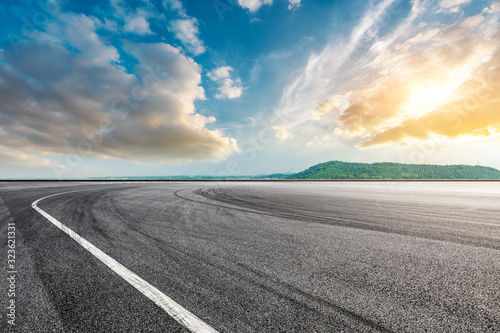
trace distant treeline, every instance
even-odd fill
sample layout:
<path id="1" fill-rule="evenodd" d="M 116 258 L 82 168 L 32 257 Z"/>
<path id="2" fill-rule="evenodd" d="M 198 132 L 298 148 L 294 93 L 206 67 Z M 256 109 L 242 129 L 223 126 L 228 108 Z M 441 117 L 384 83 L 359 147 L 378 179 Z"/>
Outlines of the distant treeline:
<path id="1" fill-rule="evenodd" d="M 489 167 L 464 165 L 449 165 L 445 166 L 390 163 L 389 162 L 368 164 L 364 163 L 355 163 L 336 161 L 330 161 L 313 166 L 299 173 L 278 173 L 265 175 L 215 176 L 204 175 L 190 176 L 183 175 L 171 176 L 114 177 L 101 177 L 89 178 L 92 180 L 251 180 L 274 179 L 500 179 L 500 170 Z"/>
<path id="2" fill-rule="evenodd" d="M 417 164 L 379 163 L 368 164 L 364 163 L 353 163 L 337 161 L 330 161 L 313 166 L 304 171 L 289 175 L 283 175 L 283 178 L 292 179 L 500 179 L 500 170 L 489 167 L 464 165 L 421 165 Z"/>

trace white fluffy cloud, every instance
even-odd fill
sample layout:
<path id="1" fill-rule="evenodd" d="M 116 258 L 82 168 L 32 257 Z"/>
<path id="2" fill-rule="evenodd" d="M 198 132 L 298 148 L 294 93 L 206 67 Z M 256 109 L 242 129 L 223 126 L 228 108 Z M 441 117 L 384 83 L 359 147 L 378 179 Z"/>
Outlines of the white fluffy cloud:
<path id="1" fill-rule="evenodd" d="M 257 11 L 264 5 L 271 5 L 273 1 L 274 0 L 238 0 L 239 5 L 244 9 L 248 9 L 251 13 L 255 13 Z"/>
<path id="2" fill-rule="evenodd" d="M 148 2 L 143 2 L 144 6 L 133 10 L 124 0 L 111 0 L 111 4 L 114 10 L 114 14 L 116 21 L 123 25 L 123 28 L 125 32 L 141 35 L 149 35 L 153 34 L 150 28 L 149 19 L 165 19 L 163 15 L 158 13 L 156 9 Z M 116 24 L 116 22 L 109 22 L 106 24 Z"/>
<path id="3" fill-rule="evenodd" d="M 292 133 L 291 133 L 285 128 L 281 126 L 272 126 L 271 129 L 274 133 L 275 138 L 279 140 L 278 141 L 282 142 L 288 139 L 293 137 Z"/>
<path id="4" fill-rule="evenodd" d="M 201 82 L 200 67 L 176 48 L 164 43 L 129 43 L 124 45 L 124 50 L 138 61 L 132 74 L 119 65 L 120 55 L 116 48 L 104 43 L 96 33 L 97 19 L 83 15 L 60 13 L 57 21 L 49 23 L 44 32 L 40 32 L 30 40 L 18 45 L 18 54 L 12 49 L 4 50 L 0 63 L 0 143 L 10 149 L 41 154 L 67 154 L 79 149 L 79 153 L 104 158 L 116 158 L 133 161 L 150 161 L 159 162 L 221 159 L 238 150 L 236 140 L 227 137 L 220 131 L 207 129 L 206 124 L 215 122 L 215 117 L 206 117 L 196 113 L 194 102 L 205 97 Z"/>
<path id="5" fill-rule="evenodd" d="M 242 94 L 243 89 L 241 86 L 241 78 L 231 78 L 231 73 L 233 70 L 233 68 L 229 66 L 224 66 L 215 69 L 208 73 L 209 78 L 216 83 L 219 84 L 218 93 L 215 97 L 219 99 L 234 99 L 240 97 Z"/>
<path id="6" fill-rule="evenodd" d="M 184 11 L 182 3 L 180 0 L 163 0 L 163 6 L 171 10 L 180 12 L 184 13 Z"/>
<path id="7" fill-rule="evenodd" d="M 125 31 L 142 35 L 152 34 L 150 27 L 148 22 L 144 16 L 137 15 L 137 16 L 126 18 L 126 22 L 124 27 Z"/>
<path id="8" fill-rule="evenodd" d="M 301 4 L 301 0 L 289 0 L 289 2 L 288 9 L 291 10 L 297 9 Z"/>
<path id="9" fill-rule="evenodd" d="M 468 4 L 473 0 L 441 0 L 440 5 L 442 10 L 446 11 L 455 12 L 459 12 L 461 6 Z"/>
<path id="10" fill-rule="evenodd" d="M 486 13 L 490 13 L 492 14 L 496 13 L 500 13 L 500 1 L 496 0 L 497 1 L 494 1 L 490 7 L 484 9 L 485 14 Z"/>
<path id="11" fill-rule="evenodd" d="M 254 13 L 258 11 L 263 5 L 271 5 L 273 2 L 273 0 L 238 0 L 238 3 L 242 8 L 247 9 L 252 13 Z M 289 0 L 288 9 L 290 10 L 294 10 L 300 7 L 301 3 L 301 0 Z"/>
<path id="12" fill-rule="evenodd" d="M 200 55 L 206 51 L 203 41 L 199 37 L 200 32 L 198 26 L 198 21 L 195 17 L 190 17 L 186 12 L 180 0 L 163 0 L 163 6 L 167 9 L 176 13 L 179 18 L 169 22 L 168 29 L 173 34 L 175 38 L 181 41 L 181 42 L 188 51 L 195 55 Z"/>
<path id="13" fill-rule="evenodd" d="M 184 19 L 180 19 L 171 21 L 169 26 L 169 30 L 174 34 L 176 38 L 180 40 L 187 49 L 194 54 L 197 55 L 201 54 L 205 52 L 205 48 L 202 41 L 199 39 L 198 34 L 199 36 L 198 22 L 196 18 L 188 18 Z"/>

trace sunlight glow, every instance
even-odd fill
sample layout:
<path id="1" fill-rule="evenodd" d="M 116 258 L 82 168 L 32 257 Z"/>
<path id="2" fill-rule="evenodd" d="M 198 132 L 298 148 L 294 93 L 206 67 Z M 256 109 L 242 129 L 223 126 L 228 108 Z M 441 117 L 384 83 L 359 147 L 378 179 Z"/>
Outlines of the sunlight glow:
<path id="1" fill-rule="evenodd" d="M 456 84 L 446 84 L 442 85 L 433 83 L 427 83 L 423 84 L 417 84 L 412 89 L 411 97 L 405 105 L 407 112 L 413 116 L 419 116 L 427 113 L 450 101 L 453 92 L 456 88 Z"/>

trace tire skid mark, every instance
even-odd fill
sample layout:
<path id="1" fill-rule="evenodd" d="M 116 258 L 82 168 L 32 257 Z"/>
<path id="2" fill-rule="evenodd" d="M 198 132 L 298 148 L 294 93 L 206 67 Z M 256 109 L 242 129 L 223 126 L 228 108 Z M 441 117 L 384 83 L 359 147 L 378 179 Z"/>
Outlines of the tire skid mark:
<path id="1" fill-rule="evenodd" d="M 165 311 L 169 315 L 190 331 L 194 333 L 217 333 L 217 331 L 199 318 L 184 308 L 172 299 L 163 293 L 133 272 L 92 244 L 71 229 L 66 226 L 49 214 L 38 207 L 38 203 L 43 200 L 51 197 L 82 191 L 70 191 L 46 196 L 37 200 L 32 203 L 32 208 L 65 233 L 95 257 L 105 264 L 109 268 L 144 295 Z"/>
<path id="2" fill-rule="evenodd" d="M 180 190 L 173 192 L 175 196 L 182 199 L 202 204 L 250 213 L 273 217 L 278 217 L 308 222 L 318 223 L 358 229 L 382 232 L 437 241 L 449 242 L 457 244 L 497 250 L 500 250 L 500 242 L 497 241 L 500 237 L 481 237 L 477 236 L 473 239 L 458 235 L 453 235 L 449 234 L 446 238 L 442 237 L 422 231 L 391 227 L 384 226 L 377 223 L 363 222 L 345 218 L 335 218 L 324 216 L 320 216 L 313 214 L 305 214 L 291 210 L 285 211 L 282 206 L 274 207 L 268 207 L 231 197 L 225 192 L 219 196 L 216 189 L 200 189 L 191 192 L 194 194 L 199 195 L 216 202 L 232 205 L 234 207 L 208 202 L 200 201 L 185 197 L 179 194 Z"/>

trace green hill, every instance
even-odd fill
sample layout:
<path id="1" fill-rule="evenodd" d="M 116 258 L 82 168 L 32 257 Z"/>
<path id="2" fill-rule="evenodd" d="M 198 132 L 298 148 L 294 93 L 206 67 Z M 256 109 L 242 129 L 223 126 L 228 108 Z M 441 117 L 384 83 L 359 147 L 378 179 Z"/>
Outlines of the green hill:
<path id="1" fill-rule="evenodd" d="M 489 167 L 464 165 L 448 165 L 444 166 L 440 165 L 402 164 L 396 163 L 375 163 L 371 164 L 361 163 L 353 163 L 337 161 L 330 161 L 313 166 L 304 171 L 290 175 L 286 178 L 291 179 L 500 179 L 500 170 Z"/>

